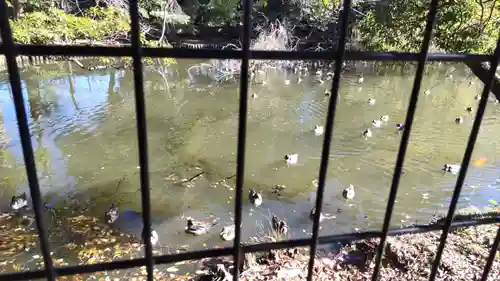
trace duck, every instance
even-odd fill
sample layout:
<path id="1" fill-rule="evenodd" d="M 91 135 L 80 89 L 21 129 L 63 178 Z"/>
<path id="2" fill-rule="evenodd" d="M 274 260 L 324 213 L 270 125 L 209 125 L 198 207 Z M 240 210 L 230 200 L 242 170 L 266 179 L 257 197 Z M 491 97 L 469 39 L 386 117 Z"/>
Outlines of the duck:
<path id="1" fill-rule="evenodd" d="M 460 124 L 462 124 L 464 121 L 462 117 L 456 117 L 455 119 L 455 123 Z"/>
<path id="2" fill-rule="evenodd" d="M 322 70 L 320 69 L 316 71 L 316 75 L 321 76 L 322 76 Z"/>
<path id="3" fill-rule="evenodd" d="M 250 189 L 249 192 L 249 199 L 252 204 L 256 207 L 260 206 L 262 204 L 263 200 L 262 195 L 254 190 L 255 189 Z"/>
<path id="4" fill-rule="evenodd" d="M 431 91 L 428 89 L 424 91 L 424 94 L 427 96 L 431 94 Z"/>
<path id="5" fill-rule="evenodd" d="M 389 121 L 389 115 L 384 115 L 380 117 L 380 121 L 387 122 Z"/>
<path id="6" fill-rule="evenodd" d="M 18 211 L 28 206 L 28 202 L 27 197 L 25 192 L 23 192 L 23 193 L 17 196 L 12 196 L 11 202 L 10 205 L 10 209 L 13 211 Z"/>
<path id="7" fill-rule="evenodd" d="M 331 95 L 331 91 L 329 89 L 325 89 L 324 95 L 326 96 L 330 96 Z"/>
<path id="8" fill-rule="evenodd" d="M 460 165 L 456 164 L 446 164 L 443 166 L 443 170 L 446 172 L 458 173 L 460 169 Z"/>
<path id="9" fill-rule="evenodd" d="M 314 130 L 313 130 L 316 136 L 319 136 L 324 134 L 324 128 L 323 126 L 315 125 L 314 128 Z"/>
<path id="10" fill-rule="evenodd" d="M 187 221 L 187 225 L 185 229 L 185 232 L 191 234 L 199 236 L 200 235 L 206 234 L 214 224 L 206 223 L 207 222 L 196 221 L 192 218 L 188 218 Z"/>
<path id="11" fill-rule="evenodd" d="M 375 105 L 376 101 L 375 99 L 369 98 L 367 102 L 369 105 Z"/>
<path id="12" fill-rule="evenodd" d="M 298 156 L 300 155 L 297 154 L 288 154 L 284 156 L 284 160 L 285 159 L 287 164 L 297 164 L 298 160 Z"/>
<path id="13" fill-rule="evenodd" d="M 258 98 L 258 94 L 254 93 L 250 96 L 254 99 Z"/>
<path id="14" fill-rule="evenodd" d="M 481 95 L 478 94 L 474 96 L 474 100 L 478 101 L 479 100 L 481 99 Z"/>
<path id="15" fill-rule="evenodd" d="M 366 138 L 372 137 L 372 131 L 370 129 L 367 129 L 361 134 Z"/>
<path id="16" fill-rule="evenodd" d="M 151 235 L 150 239 L 151 243 L 153 246 L 157 244 L 159 241 L 159 237 L 157 232 L 150 226 Z M 144 229 L 142 234 L 144 238 L 145 235 L 144 231 Z"/>
<path id="17" fill-rule="evenodd" d="M 353 199 L 355 196 L 354 186 L 351 184 L 350 183 L 349 187 L 343 190 L 342 195 L 345 199 Z"/>
<path id="18" fill-rule="evenodd" d="M 357 81 L 358 84 L 362 84 L 364 81 L 364 77 L 362 76 L 360 76 Z"/>
<path id="19" fill-rule="evenodd" d="M 473 112 L 473 108 L 470 106 L 469 105 L 466 109 L 467 112 L 472 113 Z"/>
<path id="20" fill-rule="evenodd" d="M 324 80 L 320 77 L 319 77 L 315 80 L 321 84 L 324 84 Z"/>
<path id="21" fill-rule="evenodd" d="M 222 240 L 225 241 L 230 241 L 234 240 L 235 236 L 235 225 L 231 225 L 229 226 L 223 227 L 219 235 Z"/>
<path id="22" fill-rule="evenodd" d="M 132 234 L 137 237 L 142 234 L 141 240 L 144 236 L 144 228 L 142 227 L 143 223 L 142 214 L 139 212 L 128 210 L 121 213 L 115 203 L 112 203 L 109 209 L 105 213 L 105 219 L 108 224 L 115 226 L 123 232 L 128 232 Z M 159 242 L 159 237 L 156 231 L 151 227 L 151 244 L 154 245 Z"/>
<path id="23" fill-rule="evenodd" d="M 301 84 L 302 80 L 302 79 L 299 75 L 297 79 L 297 84 Z"/>
<path id="24" fill-rule="evenodd" d="M 272 227 L 274 231 L 281 235 L 285 235 L 288 233 L 289 229 L 289 228 L 286 222 L 280 219 L 275 215 L 273 215 L 272 220 Z"/>
<path id="25" fill-rule="evenodd" d="M 119 208 L 114 204 L 116 203 L 112 203 L 109 209 L 105 213 L 106 222 L 109 224 L 113 224 L 114 223 L 118 220 L 119 216 Z"/>
<path id="26" fill-rule="evenodd" d="M 311 210 L 309 216 L 310 220 L 314 221 L 314 219 L 316 212 L 316 206 L 314 206 Z M 320 215 L 319 222 L 322 222 L 325 218 L 323 214 L 321 212 Z"/>
<path id="27" fill-rule="evenodd" d="M 284 82 L 285 85 L 290 85 L 291 81 L 289 79 L 285 79 Z"/>
<path id="28" fill-rule="evenodd" d="M 380 120 L 373 120 L 372 123 L 373 126 L 376 127 L 381 127 L 382 123 L 382 121 Z"/>
<path id="29" fill-rule="evenodd" d="M 396 128 L 398 132 L 399 132 L 403 131 L 405 127 L 404 124 L 398 123 L 397 125 L 396 123 Z"/>

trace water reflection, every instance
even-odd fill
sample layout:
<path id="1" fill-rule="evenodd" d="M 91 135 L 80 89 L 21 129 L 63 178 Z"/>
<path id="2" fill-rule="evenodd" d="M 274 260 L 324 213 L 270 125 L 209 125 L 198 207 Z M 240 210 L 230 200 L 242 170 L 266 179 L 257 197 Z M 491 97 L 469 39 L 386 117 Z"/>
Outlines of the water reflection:
<path id="1" fill-rule="evenodd" d="M 23 86 L 42 192 L 48 196 L 84 195 L 91 204 L 89 211 L 100 217 L 113 200 L 123 208 L 140 210 L 136 125 L 135 119 L 133 78 L 131 71 L 111 70 L 78 73 L 67 64 L 61 64 L 56 75 L 38 75 L 30 71 L 23 73 Z M 156 228 L 163 240 L 171 244 L 212 245 L 219 244 L 218 231 L 202 237 L 188 237 L 183 234 L 186 215 L 198 218 L 219 217 L 222 225 L 231 224 L 234 199 L 234 182 L 238 117 L 238 93 L 236 84 L 213 85 L 203 81 L 196 83 L 189 79 L 186 71 L 188 62 L 181 62 L 164 76 L 152 69 L 145 69 L 145 81 L 153 215 L 164 218 Z M 243 234 L 247 238 L 269 227 L 268 219 L 272 213 L 287 220 L 294 238 L 308 236 L 311 224 L 308 215 L 313 205 L 323 139 L 312 132 L 314 125 L 324 125 L 328 106 L 325 91 L 331 84 L 318 84 L 312 77 L 297 84 L 297 79 L 288 75 L 291 84 L 286 86 L 284 75 L 270 71 L 266 85 L 253 85 L 249 91 L 258 95 L 249 102 L 246 174 L 245 190 L 253 188 L 263 192 L 265 202 L 257 209 L 245 202 Z M 336 214 L 337 219 L 324 221 L 322 234 L 344 232 L 381 226 L 401 135 L 397 133 L 395 125 L 404 121 L 415 70 L 400 72 L 365 71 L 363 84 L 357 84 L 357 74 L 347 74 L 342 81 L 326 186 L 324 213 Z M 470 76 L 458 66 L 451 79 L 446 78 L 448 68 L 431 68 L 424 80 L 422 92 L 419 100 L 393 220 L 394 226 L 426 219 L 436 212 L 445 212 L 457 177 L 440 172 L 443 163 L 460 163 L 473 119 L 465 110 L 468 105 L 477 106 L 474 96 L 483 89 L 480 83 L 469 85 Z M 461 207 L 471 204 L 484 207 L 491 198 L 499 198 L 497 148 L 500 113 L 496 104 L 489 103 L 472 160 L 487 157 L 485 165 L 470 168 L 462 195 Z M 3 201 L 14 193 L 28 190 L 22 167 L 22 156 L 13 104 L 7 82 L 0 83 L 0 103 L 3 121 L 2 130 L 9 143 L 1 151 L 2 161 L 1 174 L 5 175 Z M 356 198 L 348 203 L 341 196 L 341 191 L 350 184 L 356 186 Z M 284 154 L 299 154 L 299 164 L 287 168 L 283 161 Z M 189 186 L 178 184 L 180 180 L 190 178 L 201 170 L 206 173 Z M 379 128 L 372 128 L 371 121 L 389 114 L 390 120 Z M 359 136 L 367 127 L 373 131 L 373 137 L 365 140 Z M 278 198 L 271 188 L 278 184 L 286 186 Z M 460 126 L 453 121 L 460 115 L 466 120 Z M 373 106 L 367 102 L 369 98 L 377 100 Z"/>

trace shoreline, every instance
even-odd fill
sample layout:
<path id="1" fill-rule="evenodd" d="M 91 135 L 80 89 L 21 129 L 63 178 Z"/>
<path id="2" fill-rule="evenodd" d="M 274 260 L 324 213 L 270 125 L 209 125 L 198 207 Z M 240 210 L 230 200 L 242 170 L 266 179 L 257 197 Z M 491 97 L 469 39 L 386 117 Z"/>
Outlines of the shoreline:
<path id="1" fill-rule="evenodd" d="M 118 232 L 96 218 L 80 214 L 75 210 L 67 217 L 58 217 L 53 212 L 52 241 L 55 237 L 60 241 L 64 241 L 64 235 L 60 236 L 57 230 L 63 231 L 72 238 L 52 253 L 55 266 L 66 266 L 72 264 L 91 264 L 141 257 L 143 245 L 130 235 Z M 489 224 L 455 229 L 450 232 L 442 258 L 437 280 L 453 280 L 464 281 L 479 280 L 494 241 L 499 224 Z M 388 237 L 381 269 L 381 280 L 422 280 L 428 277 L 433 259 L 440 237 L 440 230 L 424 233 L 399 235 Z M 377 237 L 344 243 L 338 252 L 330 252 L 320 247 L 316 255 L 315 270 L 315 280 L 370 280 L 378 244 Z M 0 236 L 3 240 L 0 244 L 0 258 L 1 272 L 30 270 L 43 268 L 43 261 L 41 255 L 37 253 L 38 236 L 33 223 L 28 227 L 26 217 L 2 212 L 0 216 Z M 304 280 L 307 275 L 307 268 L 309 260 L 309 249 L 304 247 L 246 254 L 240 280 L 251 281 Z M 232 257 L 204 258 L 199 261 L 186 261 L 155 266 L 155 280 L 224 280 L 231 277 L 232 266 Z M 91 274 L 92 277 L 105 276 L 111 280 L 146 280 L 145 266 L 131 270 Z M 498 251 L 489 276 L 500 276 L 500 254 Z M 183 275 L 176 274 L 179 270 L 178 265 L 190 265 L 190 269 Z M 82 274 L 81 279 L 72 276 L 62 277 L 62 280 L 85 280 Z M 30 261 L 23 260 L 27 256 L 33 256 Z M 154 251 L 154 255 L 162 255 L 161 251 Z M 491 213 L 498 220 L 498 212 Z M 442 224 L 443 218 L 434 223 Z M 470 219 L 479 215 L 468 215 Z"/>

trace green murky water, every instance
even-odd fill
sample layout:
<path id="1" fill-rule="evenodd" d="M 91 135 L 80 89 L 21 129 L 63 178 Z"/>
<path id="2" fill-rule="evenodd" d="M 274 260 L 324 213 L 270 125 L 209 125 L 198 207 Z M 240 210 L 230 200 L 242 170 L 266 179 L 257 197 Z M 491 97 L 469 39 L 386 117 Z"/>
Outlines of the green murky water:
<path id="1" fill-rule="evenodd" d="M 100 217 L 112 201 L 124 209 L 140 210 L 140 202 L 133 74 L 127 70 L 109 70 L 86 72 L 63 63 L 23 72 L 22 79 L 42 194 L 47 198 L 61 200 L 68 196 L 76 196 L 91 203 L 90 213 Z M 234 178 L 221 182 L 235 174 L 238 115 L 238 83 L 213 84 L 205 77 L 187 74 L 192 61 L 181 61 L 163 76 L 153 69 L 145 69 L 144 78 L 146 100 L 152 210 L 162 246 L 189 245 L 192 250 L 224 244 L 219 239 L 219 225 L 208 235 L 195 237 L 184 235 L 185 217 L 190 216 L 199 219 L 220 218 L 220 225 L 231 224 L 234 210 Z M 291 228 L 291 238 L 308 237 L 312 224 L 307 217 L 315 199 L 315 187 L 312 181 L 317 178 L 323 138 L 312 133 L 313 125 L 324 125 L 329 101 L 323 95 L 332 82 L 316 83 L 314 77 L 307 77 L 298 85 L 296 76 L 268 71 L 265 85 L 251 85 L 250 93 L 259 96 L 249 101 L 246 156 L 245 197 L 250 187 L 264 192 L 264 204 L 254 209 L 246 199 L 243 208 L 243 242 L 256 235 L 262 236 L 269 226 L 268 217 L 273 213 L 286 219 Z M 404 121 L 414 78 L 414 70 L 389 72 L 382 74 L 372 70 L 358 68 L 357 73 L 364 72 L 365 82 L 360 86 L 355 73 L 346 73 L 342 79 L 324 199 L 324 212 L 337 217 L 322 223 L 321 235 L 381 228 L 401 135 L 396 132 L 395 125 Z M 455 70 L 444 66 L 429 69 L 423 83 L 392 222 L 394 227 L 425 221 L 436 212 L 442 213 L 446 211 L 456 180 L 456 175 L 442 173 L 444 163 L 460 164 L 474 116 L 465 111 L 466 106 L 478 107 L 474 96 L 481 93 L 483 85 L 458 65 Z M 498 135 L 500 131 L 500 106 L 489 101 L 473 156 L 474 161 L 486 158 L 485 163 L 469 169 L 459 206 L 486 206 L 490 199 L 500 200 Z M 0 133 L 3 137 L 0 153 L 0 193 L 3 210 L 13 194 L 28 190 L 13 103 L 8 83 L 5 77 L 0 84 L 0 102 L 1 114 Z M 340 192 L 350 184 L 355 185 L 356 199 L 346 203 Z M 299 154 L 299 164 L 288 167 L 283 163 L 284 154 Z M 203 177 L 196 178 L 190 186 L 175 184 L 178 180 L 196 175 L 202 170 Z M 387 114 L 391 119 L 379 128 L 372 128 L 371 121 Z M 272 187 L 278 184 L 287 186 L 279 197 L 272 193 Z M 368 127 L 373 131 L 373 137 L 366 140 L 359 136 Z M 457 116 L 464 117 L 464 124 L 454 124 Z M 367 103 L 368 98 L 376 99 L 374 106 Z M 422 94 L 428 88 L 430 95 Z M 446 78 L 452 71 L 454 77 Z"/>

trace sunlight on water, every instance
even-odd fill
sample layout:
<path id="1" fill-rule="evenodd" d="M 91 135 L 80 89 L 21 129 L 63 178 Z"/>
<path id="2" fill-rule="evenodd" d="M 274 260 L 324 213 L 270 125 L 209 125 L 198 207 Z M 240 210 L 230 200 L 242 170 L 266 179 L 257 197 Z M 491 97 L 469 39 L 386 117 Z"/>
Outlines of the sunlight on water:
<path id="1" fill-rule="evenodd" d="M 216 85 L 195 77 L 189 78 L 186 70 L 191 62 L 182 61 L 168 71 L 168 88 L 162 77 L 153 69 L 145 69 L 145 81 L 152 207 L 156 229 L 167 246 L 190 245 L 190 250 L 221 245 L 218 235 L 219 227 L 231 224 L 233 216 L 239 93 L 236 83 Z M 23 73 L 23 86 L 42 192 L 48 198 L 64 198 L 68 196 L 82 196 L 91 203 L 88 212 L 100 218 L 112 201 L 124 209 L 140 210 L 140 201 L 134 91 L 132 72 L 120 70 L 85 72 L 69 68 L 64 64 L 57 75 L 49 76 L 37 75 L 29 71 Z M 255 84 L 249 89 L 245 190 L 245 200 L 249 187 L 263 192 L 263 205 L 255 209 L 246 199 L 243 211 L 243 241 L 254 235 L 264 236 L 272 213 L 289 222 L 291 238 L 308 237 L 312 224 L 308 217 L 315 200 L 315 183 L 318 173 L 323 138 L 312 133 L 314 125 L 325 126 L 329 98 L 324 95 L 331 82 L 319 84 L 312 78 L 297 84 L 297 77 L 270 71 L 267 75 L 267 85 Z M 404 122 L 414 78 L 414 69 L 403 75 L 395 72 L 366 72 L 363 85 L 356 83 L 357 75 L 345 73 L 341 83 L 324 200 L 324 212 L 337 217 L 323 222 L 321 235 L 379 228 L 383 220 L 401 136 L 396 130 L 396 124 Z M 423 82 L 392 223 L 394 227 L 428 220 L 433 214 L 446 212 L 457 176 L 440 171 L 445 163 L 458 165 L 461 161 L 474 116 L 464 109 L 468 106 L 476 107 L 475 95 L 481 93 L 482 85 L 459 67 L 453 79 L 445 79 L 446 68 L 430 68 Z M 460 201 L 460 207 L 488 205 L 488 200 L 499 198 L 498 136 L 500 115 L 498 104 L 489 101 L 473 156 L 474 166 L 470 167 Z M 0 85 L 0 106 L 2 117 L 0 124 L 0 172 L 3 178 L 2 210 L 12 195 L 28 190 L 24 169 L 15 113 L 8 83 L 3 81 Z M 199 219 L 219 219 L 218 229 L 205 236 L 191 237 L 183 234 L 187 215 Z M 355 185 L 356 197 L 347 203 L 340 194 L 350 184 Z M 287 167 L 284 161 L 285 154 L 299 154 L 299 164 Z M 372 120 L 379 120 L 382 115 L 389 115 L 389 120 L 378 127 L 372 127 Z M 369 127 L 374 136 L 365 140 L 360 134 Z M 277 185 L 286 186 L 278 195 L 272 189 Z M 187 186 L 179 183 L 194 176 L 192 184 Z M 463 124 L 454 123 L 457 116 L 463 117 Z M 369 98 L 377 100 L 373 106 L 368 103 Z M 284 79 L 293 81 L 285 86 Z"/>

